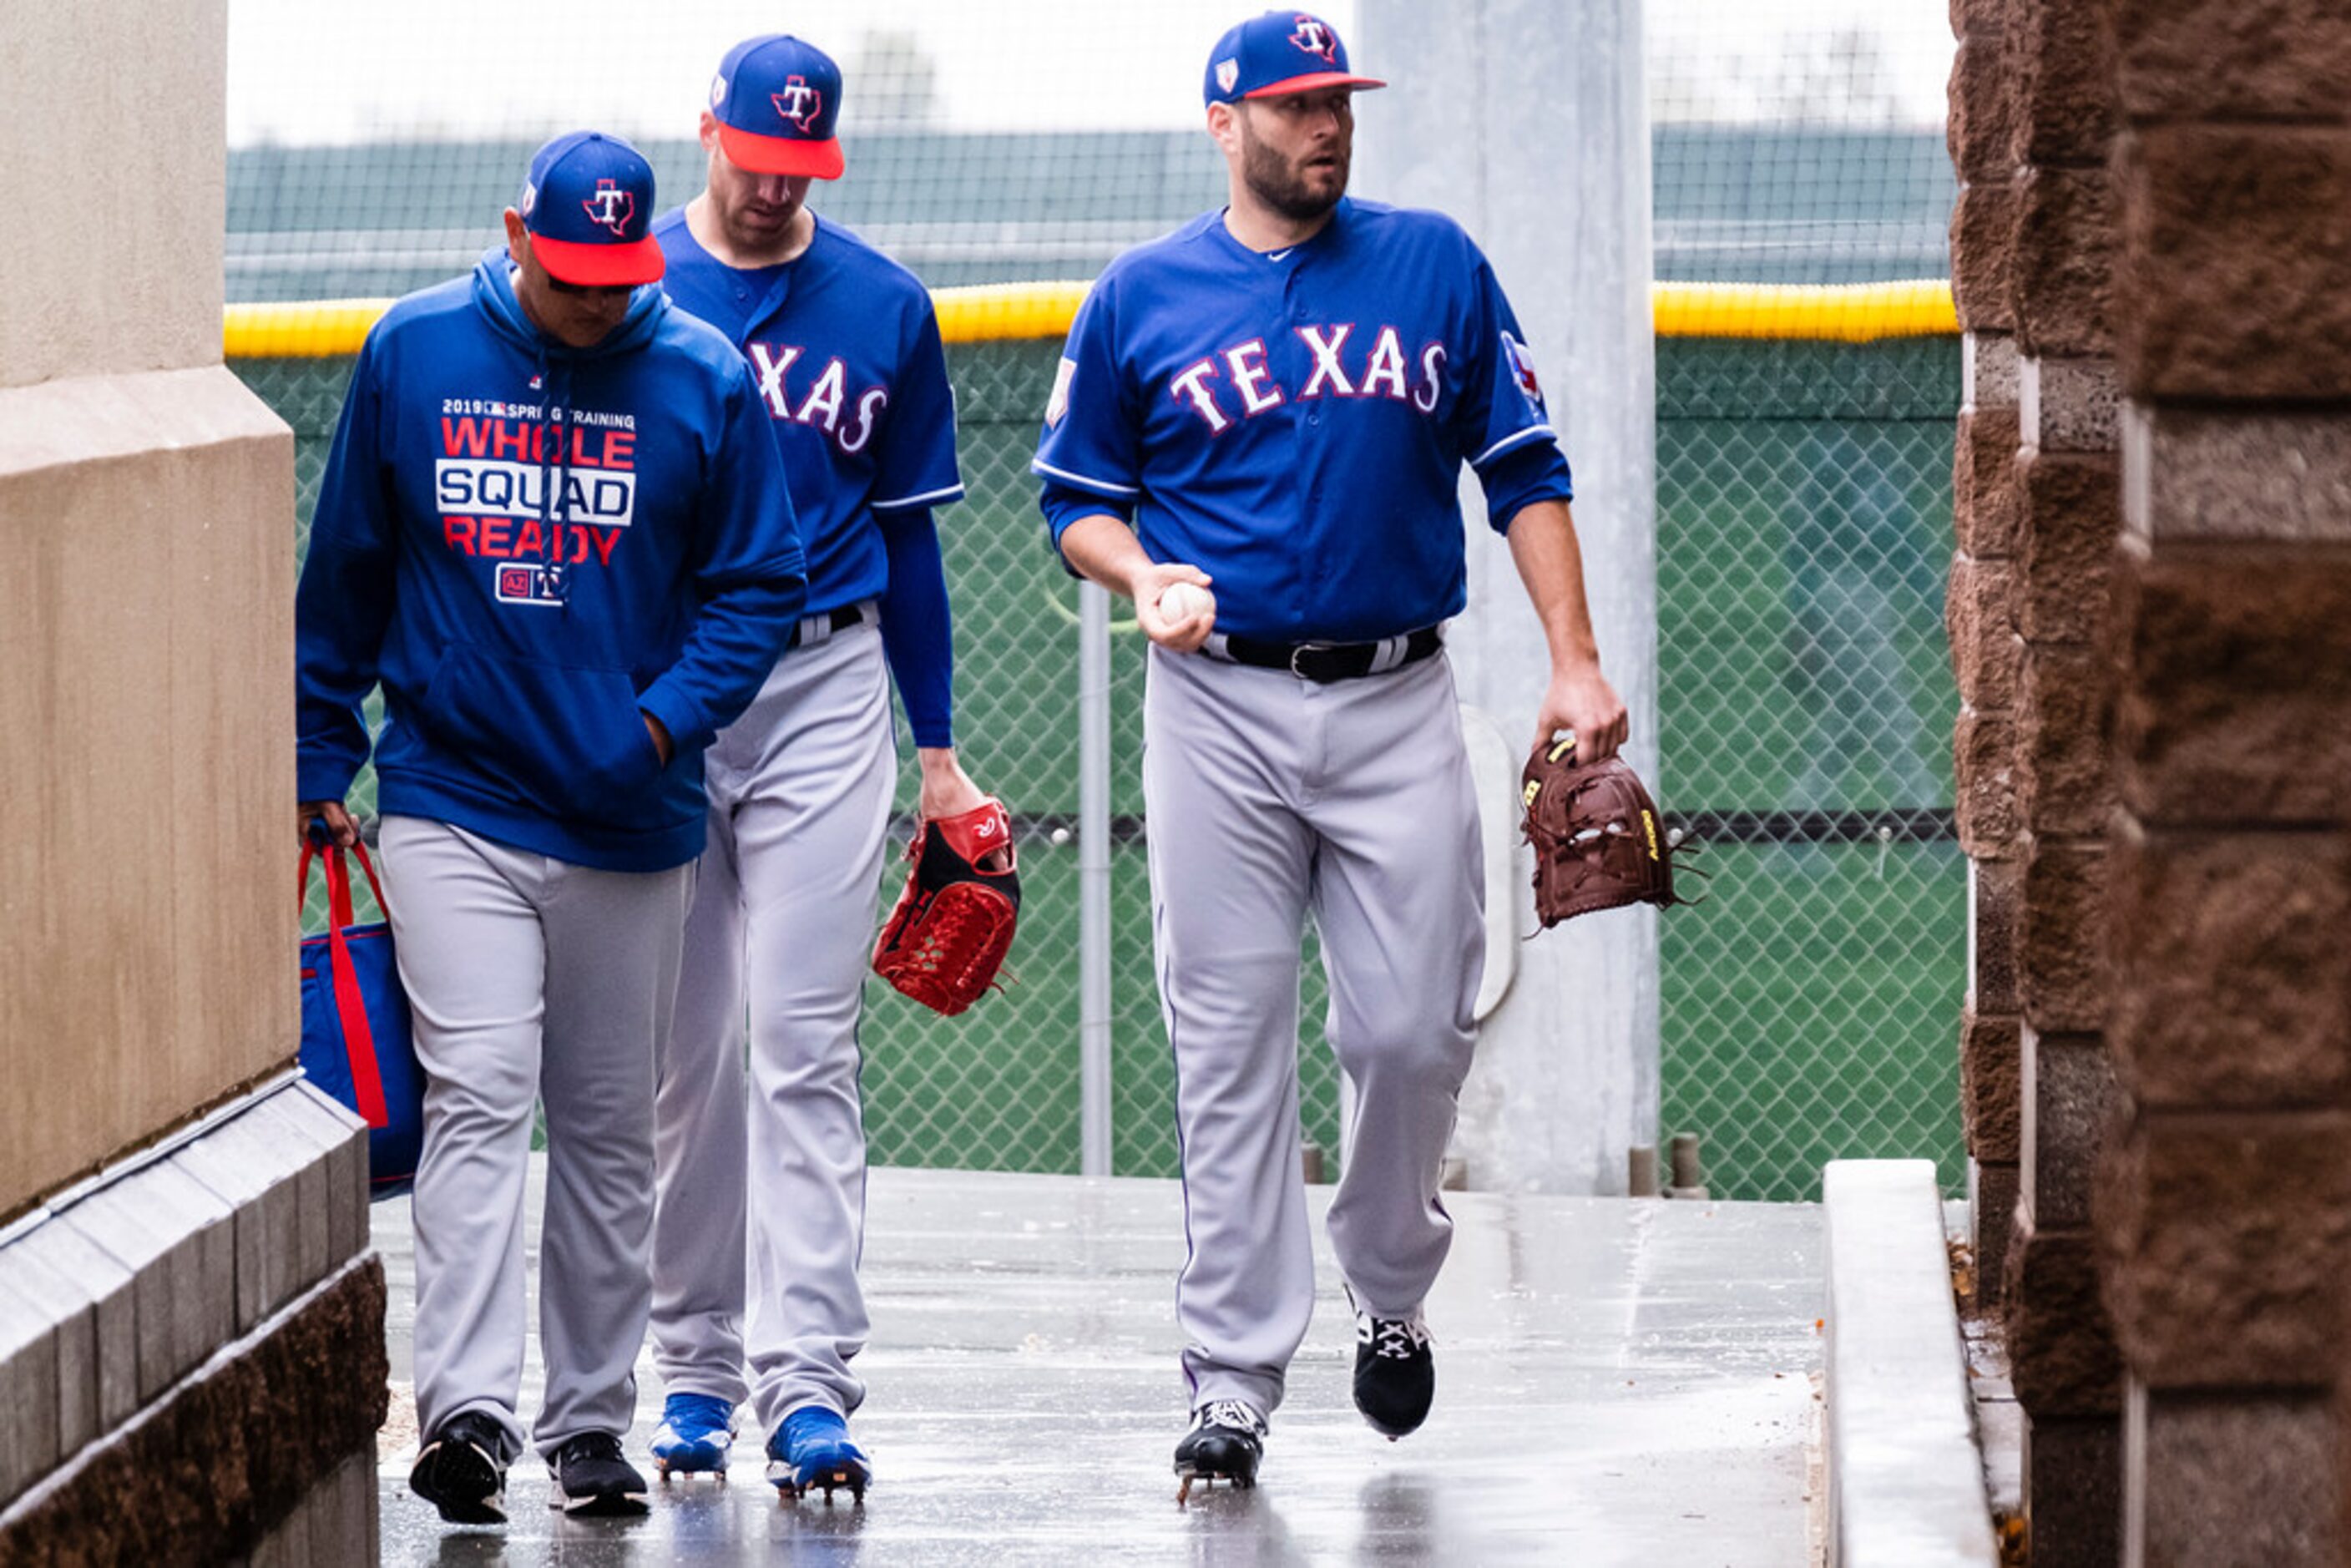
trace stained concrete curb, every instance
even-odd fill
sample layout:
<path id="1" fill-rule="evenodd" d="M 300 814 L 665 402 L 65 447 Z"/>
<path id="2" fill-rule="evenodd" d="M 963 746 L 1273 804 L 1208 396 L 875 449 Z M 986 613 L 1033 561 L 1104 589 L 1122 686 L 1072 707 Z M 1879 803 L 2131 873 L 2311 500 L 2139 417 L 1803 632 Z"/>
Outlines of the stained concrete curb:
<path id="1" fill-rule="evenodd" d="M 75 1561 L 372 1561 L 378 1553 L 371 1436 L 382 1418 L 384 1286 L 369 1235 L 366 1126 L 354 1115 L 289 1073 L 238 1097 L 0 1228 L 0 1563 Z M 369 1483 L 350 1507 L 353 1466 Z"/>
<path id="2" fill-rule="evenodd" d="M 1829 1509 L 1829 1560 L 1834 1568 L 1917 1568 L 1928 1563 L 1997 1567 L 1999 1561 L 1976 1440 L 1934 1166 L 1930 1161 L 1833 1161 L 1825 1170 Z"/>

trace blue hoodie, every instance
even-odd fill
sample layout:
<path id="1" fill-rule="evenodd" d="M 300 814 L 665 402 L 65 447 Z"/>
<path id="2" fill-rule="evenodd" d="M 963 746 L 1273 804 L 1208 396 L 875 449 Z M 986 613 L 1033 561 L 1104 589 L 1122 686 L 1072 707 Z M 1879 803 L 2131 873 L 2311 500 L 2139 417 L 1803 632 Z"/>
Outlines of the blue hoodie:
<path id="1" fill-rule="evenodd" d="M 370 749 L 360 704 L 380 680 L 388 717 L 376 745 L 380 810 L 445 821 L 507 845 L 601 869 L 646 873 L 690 862 L 705 844 L 704 747 L 750 703 L 781 652 L 807 598 L 803 551 L 773 430 L 746 361 L 722 335 L 671 305 L 658 285 L 637 289 L 622 323 L 595 347 L 575 350 L 538 332 L 515 298 L 504 249 L 495 249 L 465 278 L 402 298 L 373 329 L 358 361 L 322 486 L 297 600 L 298 799 L 341 799 Z M 660 719 L 676 747 L 664 769 L 640 714 Z"/>

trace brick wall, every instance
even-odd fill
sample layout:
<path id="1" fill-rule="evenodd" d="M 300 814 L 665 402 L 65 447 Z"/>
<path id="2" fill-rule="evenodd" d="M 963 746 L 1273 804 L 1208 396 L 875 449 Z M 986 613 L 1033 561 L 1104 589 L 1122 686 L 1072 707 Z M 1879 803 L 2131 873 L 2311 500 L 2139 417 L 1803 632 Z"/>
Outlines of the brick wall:
<path id="1" fill-rule="evenodd" d="M 2336 0 L 2109 0 L 2121 135 L 2114 162 L 2118 242 L 2115 328 L 2121 387 L 2126 527 L 2105 648 L 2114 675 L 2109 727 L 2118 802 L 2108 827 L 2110 1030 L 2127 1118 L 2103 1162 L 2097 1215 L 2106 1287 L 2127 1372 L 2125 1518 L 2134 1563 L 2338 1562 L 2344 1559 L 2344 1282 L 2351 1254 L 2351 16 Z"/>
<path id="2" fill-rule="evenodd" d="M 2014 465 L 2021 444 L 2018 371 L 2010 286 L 2014 221 L 2014 97 L 2008 60 L 2007 0 L 1953 0 L 1952 19 L 1959 44 L 1949 85 L 1949 143 L 1960 186 L 1952 223 L 1954 290 L 1964 329 L 1964 387 L 1954 465 L 1955 549 L 1945 613 L 1962 705 L 1955 738 L 1959 832 L 1971 869 L 1969 984 L 1959 1033 L 1962 1097 L 1978 1293 L 1987 1306 L 2001 1296 L 2020 1182 L 2022 1011 L 2016 949 L 2022 885 L 2016 776 L 2016 715 L 2022 677 L 2022 645 L 2017 632 L 2022 536 Z"/>
<path id="3" fill-rule="evenodd" d="M 1963 844 L 1973 864 L 1972 979 L 1961 1034 L 1981 1270 L 2004 1312 L 2015 1393 L 2028 1417 L 2022 1488 L 2036 1564 L 2109 1564 L 2120 1559 L 2122 1378 L 2102 1297 L 2091 1200 L 2099 1149 L 2117 1102 L 2105 1034 L 2109 1002 L 2105 933 L 2114 780 L 2100 727 L 2112 700 L 2112 662 L 2103 654 L 2121 519 L 2118 395 L 2113 361 L 2116 197 L 2108 160 L 2116 128 L 2109 34 L 2091 0 L 1958 0 L 1951 139 L 1963 189 L 1953 232 L 1955 282 L 1973 368 L 1955 474 L 1959 528 L 1949 616 L 1963 700 L 1957 754 Z"/>

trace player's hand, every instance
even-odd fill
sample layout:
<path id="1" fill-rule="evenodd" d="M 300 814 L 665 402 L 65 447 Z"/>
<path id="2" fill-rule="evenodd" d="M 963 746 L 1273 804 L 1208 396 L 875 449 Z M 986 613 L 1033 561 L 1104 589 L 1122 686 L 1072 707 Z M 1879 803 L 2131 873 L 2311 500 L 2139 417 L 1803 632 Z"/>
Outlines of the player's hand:
<path id="1" fill-rule="evenodd" d="M 298 806 L 298 835 L 305 843 L 309 841 L 311 826 L 314 821 L 319 823 L 324 833 L 337 845 L 349 849 L 359 842 L 360 834 L 356 824 L 341 800 L 329 800 L 300 802 Z"/>
<path id="2" fill-rule="evenodd" d="M 922 821 L 926 821 L 956 816 L 979 807 L 986 797 L 962 768 L 953 747 L 918 748 L 917 754 L 922 778 L 918 811 Z"/>
<path id="3" fill-rule="evenodd" d="M 1562 730 L 1575 735 L 1579 760 L 1589 763 L 1614 755 L 1627 739 L 1630 720 L 1625 706 L 1594 662 L 1554 670 L 1540 710 L 1534 745 L 1539 747 L 1550 744 Z"/>
<path id="4" fill-rule="evenodd" d="M 1139 625 L 1150 641 L 1175 653 L 1193 653 L 1203 645 L 1215 626 L 1214 597 L 1204 593 L 1206 608 L 1180 617 L 1172 616 L 1161 598 L 1169 588 L 1180 583 L 1207 591 L 1212 580 L 1197 568 L 1185 563 L 1153 563 L 1141 570 L 1131 584 Z"/>
<path id="5" fill-rule="evenodd" d="M 656 750 L 662 768 L 665 769 L 674 757 L 674 743 L 664 723 L 652 713 L 640 709 L 640 713 L 649 736 Z"/>

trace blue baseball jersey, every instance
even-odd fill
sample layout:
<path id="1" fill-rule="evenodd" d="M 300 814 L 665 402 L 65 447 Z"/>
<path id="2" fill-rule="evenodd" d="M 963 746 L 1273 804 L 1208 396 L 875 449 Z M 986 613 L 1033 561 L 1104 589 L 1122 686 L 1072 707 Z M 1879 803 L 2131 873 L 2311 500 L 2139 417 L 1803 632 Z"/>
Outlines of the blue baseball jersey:
<path id="1" fill-rule="evenodd" d="M 884 539 L 873 515 L 928 508 L 957 500 L 965 493 L 956 461 L 955 408 L 935 312 L 926 289 L 910 272 L 845 229 L 818 217 L 812 243 L 798 259 L 774 267 L 737 270 L 712 256 L 693 237 L 681 207 L 661 216 L 653 230 L 668 260 L 664 286 L 678 305 L 730 337 L 747 360 L 783 452 L 789 492 L 807 551 L 811 613 L 880 596 L 890 577 Z"/>
<path id="2" fill-rule="evenodd" d="M 1442 214 L 1345 199 L 1315 237 L 1281 252 L 1254 253 L 1232 237 L 1217 212 L 1121 256 L 1102 274 L 1074 319 L 1035 463 L 1054 540 L 1078 517 L 1107 510 L 1130 521 L 1154 559 L 1190 561 L 1214 578 L 1220 632 L 1272 640 L 1372 640 L 1437 623 L 1462 611 L 1467 569 L 1457 481 L 1465 460 L 1479 474 L 1498 531 L 1530 501 L 1573 493 L 1522 332 L 1488 263 L 1464 230 Z"/>

